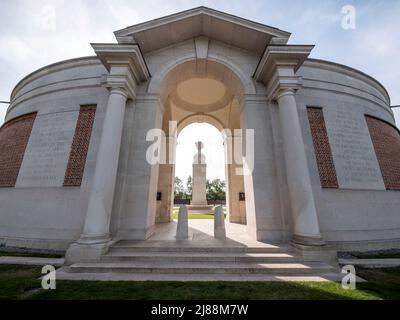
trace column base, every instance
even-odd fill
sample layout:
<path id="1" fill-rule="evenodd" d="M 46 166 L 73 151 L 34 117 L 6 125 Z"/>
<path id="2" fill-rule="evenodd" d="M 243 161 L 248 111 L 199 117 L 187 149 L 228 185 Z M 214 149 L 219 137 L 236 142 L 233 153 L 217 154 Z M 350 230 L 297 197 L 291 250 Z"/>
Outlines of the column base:
<path id="1" fill-rule="evenodd" d="M 338 267 L 337 251 L 335 247 L 328 245 L 322 245 L 324 246 L 318 245 L 304 245 L 296 243 L 291 240 L 290 245 L 294 247 L 298 254 L 302 257 L 304 261 L 322 261 L 327 263 L 334 267 Z"/>
<path id="2" fill-rule="evenodd" d="M 71 244 L 66 252 L 65 259 L 65 264 L 68 265 L 78 262 L 91 261 L 99 261 L 102 255 L 106 253 L 111 245 L 116 242 L 116 240 L 112 241 L 109 237 L 106 241 L 104 237 L 102 242 L 92 239 L 95 242 L 90 242 L 90 238 L 81 238 L 76 242 Z"/>
<path id="3" fill-rule="evenodd" d="M 82 234 L 78 240 L 77 242 L 78 244 L 87 245 L 91 245 L 108 243 L 111 239 L 110 234 L 106 233 L 108 234 L 94 235 L 88 235 Z"/>
<path id="4" fill-rule="evenodd" d="M 294 234 L 292 240 L 292 242 L 298 244 L 306 246 L 322 246 L 326 245 L 325 241 L 323 240 L 322 236 L 307 236 Z"/>

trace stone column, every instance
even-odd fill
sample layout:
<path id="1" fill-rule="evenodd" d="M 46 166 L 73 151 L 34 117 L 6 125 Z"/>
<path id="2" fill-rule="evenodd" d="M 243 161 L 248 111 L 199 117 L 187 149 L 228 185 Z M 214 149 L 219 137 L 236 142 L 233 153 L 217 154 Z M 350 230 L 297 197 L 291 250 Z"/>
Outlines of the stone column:
<path id="1" fill-rule="evenodd" d="M 96 163 L 91 192 L 88 201 L 88 207 L 83 232 L 78 241 L 70 245 L 66 254 L 66 263 L 68 264 L 79 261 L 100 259 L 101 255 L 107 251 L 110 244 L 110 220 L 116 182 L 125 110 L 127 99 L 136 99 L 136 87 L 150 78 L 150 74 L 137 44 L 105 44 L 91 44 L 108 73 L 103 84 L 110 92 L 105 114 Z"/>
<path id="2" fill-rule="evenodd" d="M 105 116 L 95 170 L 92 190 L 90 196 L 83 234 L 77 243 L 103 243 L 110 240 L 109 231 L 110 217 L 114 194 L 120 149 L 125 108 L 127 98 L 127 94 L 125 90 L 117 87 L 118 88 L 111 88 Z"/>
<path id="3" fill-rule="evenodd" d="M 288 88 L 279 91 L 277 95 L 277 99 L 279 106 L 280 119 L 282 132 L 283 145 L 287 175 L 288 185 L 292 211 L 294 216 L 294 232 L 293 241 L 300 244 L 309 245 L 322 245 L 324 243 L 320 234 L 318 221 L 311 184 L 305 149 L 294 92 L 293 88 Z"/>
<path id="4" fill-rule="evenodd" d="M 92 189 L 90 195 L 83 232 L 78 241 L 70 246 L 66 254 L 66 262 L 71 263 L 84 260 L 95 260 L 108 250 L 110 239 L 109 229 L 118 165 L 125 109 L 127 98 L 127 93 L 123 88 L 117 87 L 111 88 L 106 110 L 95 169 Z"/>

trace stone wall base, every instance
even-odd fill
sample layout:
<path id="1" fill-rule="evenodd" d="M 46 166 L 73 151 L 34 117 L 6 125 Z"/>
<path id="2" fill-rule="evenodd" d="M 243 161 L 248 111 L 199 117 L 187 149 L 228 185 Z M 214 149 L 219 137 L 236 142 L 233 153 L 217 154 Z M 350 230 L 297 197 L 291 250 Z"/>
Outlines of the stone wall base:
<path id="1" fill-rule="evenodd" d="M 326 242 L 337 249 L 337 251 L 358 251 L 363 252 L 377 250 L 400 249 L 400 238 L 398 239 L 390 239 L 374 240 L 352 241 L 340 242 L 332 241 Z"/>
<path id="2" fill-rule="evenodd" d="M 0 246 L 5 247 L 21 248 L 32 249 L 44 250 L 53 251 L 60 251 L 64 252 L 68 248 L 70 244 L 74 242 L 77 239 L 66 239 L 68 240 L 60 239 L 40 239 L 18 238 L 12 238 L 4 237 L 0 239 Z"/>

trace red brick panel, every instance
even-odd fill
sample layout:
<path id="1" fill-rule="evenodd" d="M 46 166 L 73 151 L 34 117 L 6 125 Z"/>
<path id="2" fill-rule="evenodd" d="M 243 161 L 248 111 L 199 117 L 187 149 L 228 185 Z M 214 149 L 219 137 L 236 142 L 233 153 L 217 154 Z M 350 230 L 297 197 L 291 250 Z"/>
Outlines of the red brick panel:
<path id="1" fill-rule="evenodd" d="M 32 113 L 30 114 L 24 115 L 9 121 L 2 126 L 0 130 L 0 187 L 14 187 L 16 182 L 23 159 L 25 151 L 31 132 L 36 115 L 36 113 Z"/>
<path id="2" fill-rule="evenodd" d="M 86 161 L 87 154 L 89 146 L 91 134 L 95 116 L 96 106 L 81 106 L 70 153 L 70 155 L 65 175 L 64 182 L 63 186 L 80 186 L 82 179 Z"/>
<path id="3" fill-rule="evenodd" d="M 398 130 L 387 122 L 368 116 L 366 116 L 366 120 L 379 164 L 385 185 L 386 189 L 391 190 L 400 190 L 400 134 Z"/>
<path id="4" fill-rule="evenodd" d="M 315 152 L 317 162 L 321 185 L 324 188 L 338 188 L 338 183 L 330 145 L 326 128 L 324 118 L 323 112 L 321 108 L 309 107 L 308 106 L 307 111 Z"/>

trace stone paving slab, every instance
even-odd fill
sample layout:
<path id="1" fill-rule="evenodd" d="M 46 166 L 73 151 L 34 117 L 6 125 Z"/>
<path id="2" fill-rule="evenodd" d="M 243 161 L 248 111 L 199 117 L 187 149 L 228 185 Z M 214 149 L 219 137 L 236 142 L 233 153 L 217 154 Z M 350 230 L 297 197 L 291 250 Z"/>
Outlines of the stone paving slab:
<path id="1" fill-rule="evenodd" d="M 62 266 L 64 263 L 64 258 L 53 258 L 31 257 L 25 257 L 7 256 L 3 256 L 1 257 L 0 258 L 0 264 L 13 265 L 32 265 L 37 266 L 52 265 L 56 267 Z"/>
<path id="2" fill-rule="evenodd" d="M 339 259 L 339 264 L 344 265 L 352 265 L 365 268 L 379 268 L 392 267 L 396 267 L 400 266 L 400 259 L 349 259 L 345 259 L 341 258 L 343 259 Z"/>
<path id="3" fill-rule="evenodd" d="M 302 275 L 290 276 L 282 275 L 238 274 L 163 274 L 159 273 L 155 274 L 149 273 L 81 273 L 70 273 L 61 268 L 56 271 L 58 280 L 105 281 L 181 281 L 185 282 L 192 281 L 223 281 L 232 282 L 251 281 L 260 282 L 264 281 L 268 282 L 275 281 L 279 282 L 294 281 L 309 281 L 316 282 L 341 281 L 342 275 L 335 273 L 326 273 L 314 275 Z M 361 278 L 359 281 L 363 281 Z"/>

